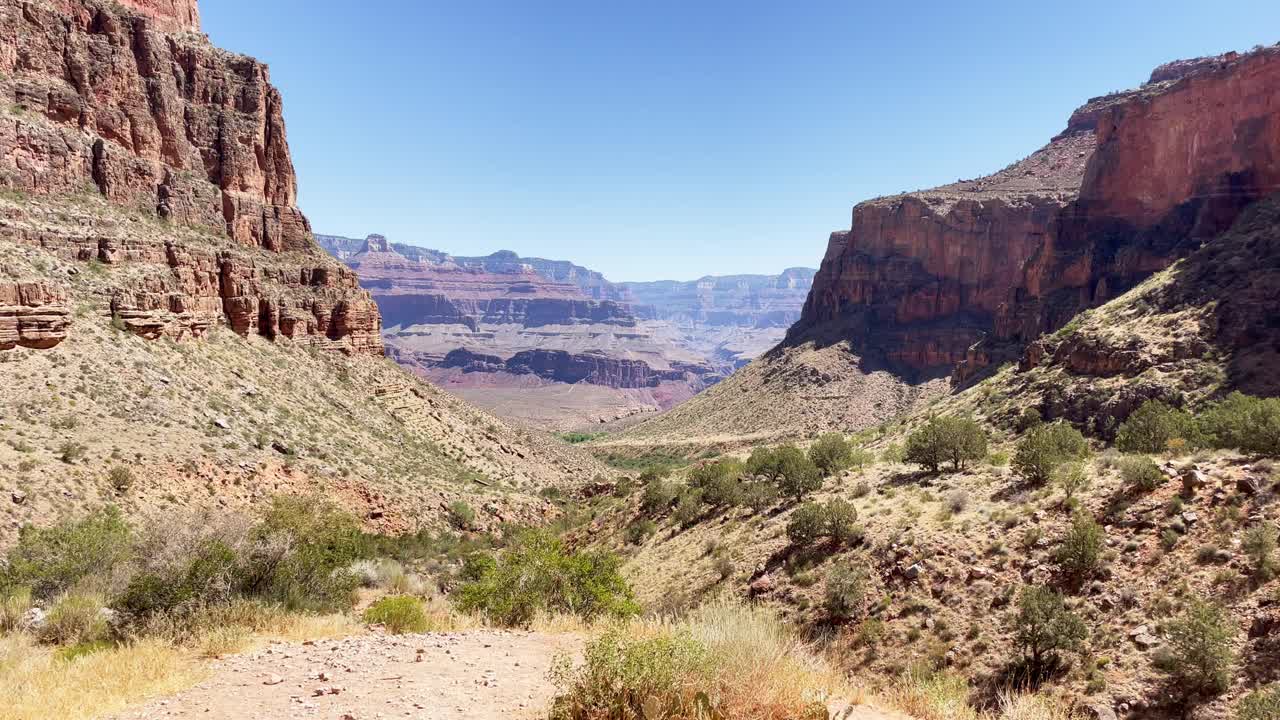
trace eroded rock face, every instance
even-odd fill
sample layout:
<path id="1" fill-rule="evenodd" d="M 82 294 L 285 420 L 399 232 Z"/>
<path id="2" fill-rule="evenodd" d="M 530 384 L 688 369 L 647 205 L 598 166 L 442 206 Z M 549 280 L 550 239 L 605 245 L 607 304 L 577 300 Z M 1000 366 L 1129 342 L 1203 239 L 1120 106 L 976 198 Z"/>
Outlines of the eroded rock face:
<path id="1" fill-rule="evenodd" d="M 852 340 L 857 351 L 878 353 L 909 375 L 943 375 L 960 365 L 959 378 L 970 378 L 976 369 L 1058 327 L 1081 310 L 1112 299 L 1230 225 L 1242 209 L 1280 183 L 1280 47 L 1244 54 L 1177 63 L 1157 70 L 1149 84 L 1138 90 L 1092 100 L 1073 115 L 1067 130 L 1039 152 L 993 176 L 926 191 L 870 201 L 856 206 L 850 231 L 834 234 L 801 319 L 789 335 L 790 342 Z M 1102 362 L 1080 347 L 1073 352 L 1081 365 Z"/>
<path id="2" fill-rule="evenodd" d="M 0 221 L 0 239 L 38 247 L 65 259 L 140 266 L 110 290 L 112 315 L 127 328 L 146 336 L 201 336 L 211 323 L 226 322 L 238 332 L 288 338 L 351 352 L 381 352 L 378 311 L 351 272 L 320 252 L 296 203 L 296 180 L 285 134 L 280 95 L 263 63 L 214 48 L 201 34 L 195 0 L 128 0 L 122 4 L 85 0 L 0 0 L 0 97 L 8 111 L 0 112 L 0 187 L 44 199 L 20 203 Z"/>
<path id="3" fill-rule="evenodd" d="M 66 338 L 66 330 L 69 323 L 69 312 L 64 291 L 50 284 L 41 282 L 0 282 L 0 350 L 8 350 L 17 347 L 44 349 L 53 347 Z"/>

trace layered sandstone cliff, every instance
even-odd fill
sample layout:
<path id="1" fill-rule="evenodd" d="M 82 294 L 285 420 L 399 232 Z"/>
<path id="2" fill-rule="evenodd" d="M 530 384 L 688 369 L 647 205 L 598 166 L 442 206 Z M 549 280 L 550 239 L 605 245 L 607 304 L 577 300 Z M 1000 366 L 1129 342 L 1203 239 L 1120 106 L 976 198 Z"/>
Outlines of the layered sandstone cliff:
<path id="1" fill-rule="evenodd" d="M 0 181 L 10 202 L 0 221 L 0 239 L 42 250 L 69 260 L 136 268 L 100 291 L 110 295 L 110 313 L 117 323 L 147 336 L 199 336 L 213 323 L 227 323 L 239 333 L 281 337 L 351 352 L 381 353 L 378 311 L 352 273 L 317 250 L 306 219 L 296 206 L 296 180 L 286 139 L 279 91 L 271 85 L 265 64 L 217 49 L 198 33 L 198 12 L 193 0 L 132 0 L 122 5 L 91 0 L 0 0 Z"/>
<path id="2" fill-rule="evenodd" d="M 1034 155 L 988 178 L 862 203 L 855 208 L 851 230 L 834 234 L 804 311 L 790 338 L 791 343 L 851 341 L 854 351 L 877 354 L 911 377 L 945 374 L 964 362 L 963 377 L 990 361 L 991 354 L 1018 347 L 1063 324 L 1082 309 L 1106 302 L 1230 225 L 1239 211 L 1280 182 L 1280 49 L 1271 48 L 1240 56 L 1232 55 L 1163 67 L 1139 90 L 1095 99 L 1074 114 L 1066 131 Z"/>

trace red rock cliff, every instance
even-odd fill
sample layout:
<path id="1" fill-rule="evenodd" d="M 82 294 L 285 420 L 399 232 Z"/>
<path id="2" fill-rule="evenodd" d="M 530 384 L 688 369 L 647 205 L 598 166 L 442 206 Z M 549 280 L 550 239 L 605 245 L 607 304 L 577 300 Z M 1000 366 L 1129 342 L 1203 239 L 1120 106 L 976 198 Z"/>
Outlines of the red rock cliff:
<path id="1" fill-rule="evenodd" d="M 285 134 L 280 92 L 271 84 L 266 66 L 251 58 L 221 51 L 197 33 L 199 22 L 195 0 L 129 0 L 122 5 L 91 0 L 0 0 L 0 99 L 7 111 L 0 110 L 0 186 L 61 202 L 98 195 L 126 214 L 135 212 L 160 221 L 160 229 L 145 224 L 129 229 L 99 213 L 73 229 L 40 223 L 41 204 L 24 204 L 0 222 L 0 238 L 40 247 L 72 260 L 138 264 L 146 268 L 135 281 L 115 289 L 112 312 L 141 334 L 199 334 L 211 323 L 224 321 L 239 332 L 290 337 L 349 351 L 381 352 L 378 311 L 350 271 L 320 252 L 296 201 L 296 179 Z"/>
<path id="2" fill-rule="evenodd" d="M 855 207 L 851 231 L 834 234 L 801 318 L 789 336 L 789 342 L 853 340 L 855 351 L 877 353 L 908 373 L 941 375 L 967 360 L 968 371 L 989 361 L 989 354 L 1005 346 L 1020 345 L 1064 323 L 1079 310 L 1113 297 L 1229 225 L 1241 209 L 1280 184 L 1280 47 L 1182 64 L 1155 73 L 1155 81 L 1136 91 L 1095 99 L 1074 114 L 1066 131 L 1034 155 L 990 177 L 864 203 Z"/>

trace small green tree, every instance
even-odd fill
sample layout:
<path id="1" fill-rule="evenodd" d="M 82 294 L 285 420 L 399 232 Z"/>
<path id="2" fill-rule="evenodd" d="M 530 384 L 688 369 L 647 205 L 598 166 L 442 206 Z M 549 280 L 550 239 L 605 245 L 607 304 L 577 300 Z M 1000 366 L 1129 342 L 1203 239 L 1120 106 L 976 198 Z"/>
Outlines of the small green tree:
<path id="1" fill-rule="evenodd" d="M 1243 538 L 1242 547 L 1251 563 L 1255 580 L 1262 584 L 1277 576 L 1278 564 L 1275 557 L 1278 533 L 1275 527 L 1269 523 L 1262 521 L 1246 530 Z"/>
<path id="2" fill-rule="evenodd" d="M 1166 649 L 1155 658 L 1155 666 L 1168 676 L 1172 684 L 1189 700 L 1215 696 L 1230 687 L 1231 669 L 1235 659 L 1232 649 L 1232 631 L 1227 614 L 1218 605 L 1194 598 L 1188 608 L 1167 626 L 1168 644 Z"/>
<path id="3" fill-rule="evenodd" d="M 650 479 L 645 485 L 641 499 L 641 507 L 645 512 L 656 515 L 664 512 L 669 509 L 678 496 L 678 490 L 675 485 L 660 477 Z"/>
<path id="4" fill-rule="evenodd" d="M 801 450 L 793 445 L 785 445 L 776 449 L 774 453 L 775 460 L 774 465 L 775 474 L 773 478 L 782 494 L 798 502 L 802 501 L 809 494 L 820 489 L 823 483 L 822 473 Z"/>
<path id="5" fill-rule="evenodd" d="M 969 418 L 942 418 L 945 445 L 950 459 L 957 470 L 964 470 L 968 463 L 980 461 L 986 457 L 988 445 L 988 435 L 985 429 L 977 422 Z"/>
<path id="6" fill-rule="evenodd" d="M 80 519 L 45 528 L 27 525 L 21 528 L 16 545 L 8 550 L 5 563 L 0 563 L 0 595 L 11 588 L 28 587 L 37 600 L 47 600 L 67 590 L 84 578 L 91 576 L 106 577 L 116 567 L 128 560 L 134 545 L 132 531 L 119 510 L 112 506 L 94 512 Z"/>
<path id="7" fill-rule="evenodd" d="M 675 509 L 672 513 L 672 519 L 679 527 L 689 527 L 696 523 L 702 512 L 703 499 L 702 490 L 686 487 L 679 495 L 676 501 Z"/>
<path id="8" fill-rule="evenodd" d="M 819 469 L 824 477 L 830 477 L 838 474 L 846 469 L 851 465 L 853 457 L 853 448 L 842 434 L 833 432 L 822 435 L 810 446 L 808 454 L 809 460 Z"/>
<path id="9" fill-rule="evenodd" d="M 1056 559 L 1065 576 L 1078 584 L 1094 574 L 1100 565 L 1104 543 L 1104 530 L 1091 516 L 1084 512 L 1076 512 L 1072 525 L 1064 536 L 1056 552 Z"/>
<path id="10" fill-rule="evenodd" d="M 1194 418 L 1184 410 L 1174 408 L 1160 401 L 1148 401 L 1138 408 L 1118 429 L 1115 444 L 1122 451 L 1132 453 L 1161 453 L 1170 448 L 1170 441 L 1180 440 L 1188 446 L 1195 446 L 1200 443 Z"/>
<path id="11" fill-rule="evenodd" d="M 794 544 L 798 546 L 808 546 L 824 535 L 827 529 L 826 520 L 826 514 L 822 506 L 814 502 L 807 502 L 795 509 L 788 521 L 786 528 L 787 537 Z"/>
<path id="12" fill-rule="evenodd" d="M 743 462 L 732 459 L 725 459 L 699 465 L 689 472 L 689 485 L 701 491 L 703 501 L 714 506 L 736 505 L 741 501 L 743 488 L 741 478 L 746 471 Z"/>
<path id="13" fill-rule="evenodd" d="M 1033 675 L 1039 676 L 1060 661 L 1060 653 L 1074 651 L 1087 638 L 1087 629 L 1083 620 L 1068 610 L 1062 595 L 1048 588 L 1036 586 L 1025 586 L 1020 594 L 1017 613 L 1013 623 L 1016 640 Z"/>
<path id="14" fill-rule="evenodd" d="M 848 562 L 844 562 L 834 566 L 828 576 L 824 600 L 825 608 L 832 617 L 842 620 L 856 619 L 864 613 L 868 576 L 864 567 Z"/>
<path id="15" fill-rule="evenodd" d="M 865 534 L 858 522 L 858 513 L 855 506 L 843 499 L 835 499 L 828 502 L 824 507 L 826 534 L 839 544 L 850 546 L 859 543 Z"/>
<path id="16" fill-rule="evenodd" d="M 1067 462 L 1057 467 L 1053 473 L 1055 482 L 1063 491 L 1068 503 L 1073 502 L 1077 494 L 1088 488 L 1091 481 L 1083 462 Z"/>
<path id="17" fill-rule="evenodd" d="M 943 434 L 943 429 L 937 418 L 931 420 L 923 427 L 915 431 L 908 436 L 903 453 L 903 460 L 908 463 L 922 465 L 931 473 L 938 473 L 942 464 L 950 457 Z"/>
<path id="18" fill-rule="evenodd" d="M 449 518 L 451 525 L 457 529 L 462 530 L 466 530 L 470 528 L 474 522 L 475 518 L 475 512 L 467 503 L 461 500 L 457 500 L 450 504 L 449 509 Z"/>
<path id="19" fill-rule="evenodd" d="M 1280 455 L 1280 398 L 1262 399 L 1234 392 L 1222 400 L 1206 408 L 1198 418 L 1198 427 L 1204 443 L 1212 447 L 1233 449 L 1270 456 Z"/>
<path id="20" fill-rule="evenodd" d="M 1042 484 L 1050 480 L 1055 469 L 1065 462 L 1084 459 L 1088 454 L 1088 445 L 1083 435 L 1073 427 L 1065 423 L 1058 422 L 1038 426 L 1026 433 L 1018 445 L 1013 462 L 1014 468 L 1029 481 L 1038 484 Z"/>

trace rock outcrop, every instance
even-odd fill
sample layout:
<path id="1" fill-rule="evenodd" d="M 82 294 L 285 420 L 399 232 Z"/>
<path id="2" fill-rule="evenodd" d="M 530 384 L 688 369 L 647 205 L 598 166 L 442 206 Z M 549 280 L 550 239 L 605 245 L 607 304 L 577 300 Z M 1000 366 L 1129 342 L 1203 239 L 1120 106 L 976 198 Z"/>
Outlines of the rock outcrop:
<path id="1" fill-rule="evenodd" d="M 790 343 L 851 341 L 855 351 L 878 354 L 910 378 L 948 374 L 960 364 L 962 380 L 995 358 L 1010 358 L 1023 345 L 1060 326 L 1082 310 L 1110 300 L 1229 226 L 1242 209 L 1280 183 L 1280 47 L 1174 64 L 1158 69 L 1140 90 L 1095 99 L 1074 114 L 1066 131 L 1043 149 L 991 177 L 859 204 L 854 210 L 851 230 L 834 234 L 801 319 L 790 335 Z"/>
<path id="2" fill-rule="evenodd" d="M 19 347 L 46 349 L 55 346 L 66 337 L 69 315 L 65 294 L 61 289 L 42 282 L 0 282 L 0 350 L 7 350 Z"/>
<path id="3" fill-rule="evenodd" d="M 12 209 L 0 217 L 0 238 L 76 261 L 138 267 L 109 289 L 111 314 L 123 326 L 147 336 L 201 336 L 211 323 L 225 322 L 241 333 L 285 338 L 350 352 L 381 353 L 378 311 L 352 273 L 317 250 L 306 219 L 296 205 L 296 179 L 285 134 L 281 97 L 262 62 L 216 49 L 198 32 L 199 16 L 194 0 L 130 0 L 122 4 L 85 0 L 0 0 L 0 186 L 16 196 Z"/>

